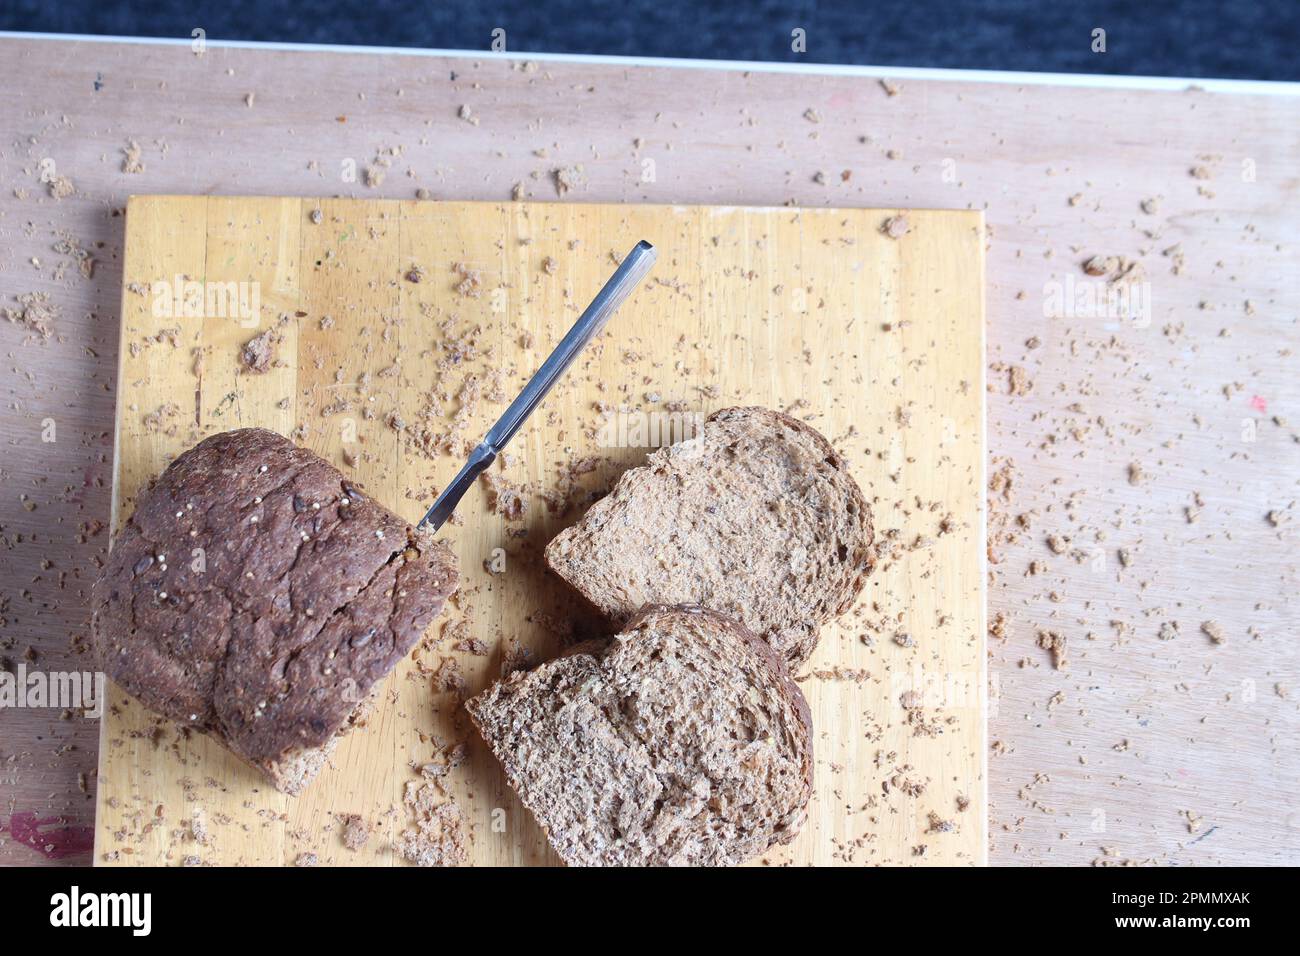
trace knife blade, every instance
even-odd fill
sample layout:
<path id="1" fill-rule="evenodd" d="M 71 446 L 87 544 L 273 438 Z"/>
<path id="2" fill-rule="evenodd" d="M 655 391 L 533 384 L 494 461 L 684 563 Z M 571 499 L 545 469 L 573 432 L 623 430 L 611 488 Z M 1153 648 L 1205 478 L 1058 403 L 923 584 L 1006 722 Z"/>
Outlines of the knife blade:
<path id="1" fill-rule="evenodd" d="M 479 475 L 489 467 L 500 452 L 585 348 L 604 328 L 614 313 L 640 283 L 656 261 L 658 252 L 649 242 L 641 240 L 628 254 L 572 327 L 477 447 L 470 454 L 462 469 L 438 497 L 418 524 L 417 529 L 435 532 L 446 522 L 463 496 Z"/>

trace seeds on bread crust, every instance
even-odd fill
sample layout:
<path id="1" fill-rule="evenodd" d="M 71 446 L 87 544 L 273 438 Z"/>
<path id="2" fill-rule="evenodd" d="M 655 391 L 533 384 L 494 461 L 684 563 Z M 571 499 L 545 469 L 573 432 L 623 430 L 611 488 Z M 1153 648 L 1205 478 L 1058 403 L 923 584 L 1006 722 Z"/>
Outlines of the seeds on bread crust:
<path id="1" fill-rule="evenodd" d="M 546 563 L 611 619 L 622 622 L 646 604 L 696 603 L 737 618 L 797 666 L 807 660 L 817 644 L 819 626 L 849 609 L 871 571 L 873 534 L 870 509 L 845 462 L 813 427 L 782 413 L 763 408 L 727 408 L 709 416 L 698 436 L 652 453 L 645 464 L 624 474 L 610 495 L 595 504 L 580 523 L 560 533 L 546 548 Z"/>
<path id="2" fill-rule="evenodd" d="M 805 820 L 812 782 L 812 734 L 809 707 L 777 653 L 735 621 L 697 606 L 644 608 L 613 641 L 586 643 L 531 671 L 515 673 L 465 703 L 469 714 L 504 767 L 510 783 L 544 829 L 557 854 L 569 865 L 726 865 L 740 863 L 794 838 Z"/>

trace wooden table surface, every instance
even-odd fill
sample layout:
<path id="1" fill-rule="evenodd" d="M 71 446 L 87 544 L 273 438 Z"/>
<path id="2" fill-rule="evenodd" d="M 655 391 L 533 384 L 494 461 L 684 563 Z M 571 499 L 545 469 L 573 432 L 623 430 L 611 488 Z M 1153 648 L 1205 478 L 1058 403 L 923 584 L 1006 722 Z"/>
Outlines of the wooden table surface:
<path id="1" fill-rule="evenodd" d="M 130 193 L 205 193 L 455 199 L 559 198 L 575 201 L 982 208 L 987 220 L 990 614 L 990 859 L 997 863 L 1300 863 L 1297 567 L 1300 271 L 1300 99 L 1286 96 L 923 80 L 515 60 L 258 49 L 0 38 L 0 311 L 6 373 L 0 421 L 0 658 L 46 672 L 86 669 L 87 589 L 106 550 L 124 205 Z M 54 710 L 0 709 L 0 862 L 87 861 L 94 803 L 96 722 Z M 1108 317 L 1096 292 L 1126 292 L 1138 317 Z"/>

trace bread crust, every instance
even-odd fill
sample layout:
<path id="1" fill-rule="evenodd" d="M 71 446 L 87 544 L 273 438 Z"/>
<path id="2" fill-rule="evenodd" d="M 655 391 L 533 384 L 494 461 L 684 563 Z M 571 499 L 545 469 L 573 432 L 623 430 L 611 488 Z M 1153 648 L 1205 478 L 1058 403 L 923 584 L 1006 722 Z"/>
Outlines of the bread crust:
<path id="1" fill-rule="evenodd" d="M 820 625 L 850 610 L 874 567 L 872 510 L 844 460 L 815 428 L 785 413 L 757 406 L 721 408 L 706 419 L 703 435 L 651 454 L 644 465 L 624 472 L 609 495 L 594 505 L 580 522 L 560 532 L 545 548 L 545 563 L 615 624 L 625 623 L 636 609 L 646 603 L 700 603 L 739 619 L 781 653 L 792 668 L 804 664 L 816 648 Z M 775 552 L 782 542 L 752 534 L 734 544 L 768 558 L 772 577 L 753 584 L 752 591 L 734 588 L 714 569 L 702 569 L 694 578 L 679 567 L 676 579 L 660 568 L 637 577 L 635 566 L 678 557 L 658 531 L 696 535 L 694 527 L 685 528 L 705 505 L 689 499 L 684 476 L 694 468 L 708 468 L 710 425 L 749 429 L 752 434 L 764 436 L 787 430 L 797 437 L 779 439 L 776 448 L 789 448 L 802 441 L 801 461 L 809 461 L 825 489 L 833 489 L 839 500 L 832 513 L 802 511 L 805 522 L 822 521 L 817 542 L 836 534 L 845 553 L 834 566 L 798 588 L 793 596 L 778 590 L 795 577 L 792 565 Z M 804 606 L 781 622 L 761 609 L 764 601 L 787 608 L 797 601 Z M 736 500 L 734 489 L 723 487 L 719 492 L 737 509 L 756 508 L 762 501 Z M 714 553 L 727 550 L 734 542 L 729 538 L 710 543 Z M 686 448 L 701 449 L 700 464 L 686 460 Z M 779 505 L 786 495 L 762 490 L 766 499 Z M 725 531 L 740 536 L 745 529 L 735 525 Z M 640 536 L 624 531 L 633 527 Z M 796 498 L 793 508 L 804 507 Z"/>
<path id="2" fill-rule="evenodd" d="M 140 497 L 134 513 L 116 535 L 107 564 L 92 591 L 91 641 L 107 675 L 149 708 L 188 727 L 212 735 L 287 792 L 296 793 L 316 774 L 338 735 L 349 730 L 374 688 L 412 647 L 457 585 L 455 561 L 447 547 L 416 531 L 318 456 L 265 429 L 243 429 L 213 435 L 178 457 Z"/>

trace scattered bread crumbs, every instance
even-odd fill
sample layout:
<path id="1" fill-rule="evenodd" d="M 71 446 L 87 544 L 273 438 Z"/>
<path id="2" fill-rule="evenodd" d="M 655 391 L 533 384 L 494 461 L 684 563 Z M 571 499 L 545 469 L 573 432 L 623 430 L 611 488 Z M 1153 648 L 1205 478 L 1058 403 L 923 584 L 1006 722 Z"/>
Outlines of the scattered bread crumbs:
<path id="1" fill-rule="evenodd" d="M 1166 621 L 1161 623 L 1157 635 L 1158 639 L 1162 641 L 1167 641 L 1175 639 L 1179 636 L 1180 630 L 1179 624 L 1175 621 Z"/>
<path id="2" fill-rule="evenodd" d="M 46 293 L 34 292 L 15 296 L 19 308 L 4 308 L 4 316 L 10 322 L 19 325 L 40 336 L 42 340 L 49 340 L 53 334 L 53 324 L 58 315 L 57 310 Z"/>
<path id="3" fill-rule="evenodd" d="M 477 298 L 481 295 L 482 284 L 480 271 L 472 268 L 461 262 L 453 262 L 451 268 L 458 279 L 455 289 L 459 295 L 471 298 Z"/>
<path id="4" fill-rule="evenodd" d="M 489 651 L 487 644 L 483 641 L 475 637 L 468 637 L 456 642 L 453 646 L 453 650 L 477 656 L 486 656 Z"/>
<path id="5" fill-rule="evenodd" d="M 955 825 L 952 821 L 943 819 L 934 811 L 928 812 L 928 828 L 926 832 L 931 833 L 945 833 L 950 832 L 956 829 Z"/>
<path id="6" fill-rule="evenodd" d="M 454 693 L 464 696 L 468 686 L 456 658 L 448 657 L 443 659 L 432 679 L 432 688 L 435 693 Z"/>
<path id="7" fill-rule="evenodd" d="M 1008 393 L 1015 396 L 1025 396 L 1032 390 L 1033 384 L 1024 368 L 1017 365 L 1011 365 L 1008 369 Z"/>
<path id="8" fill-rule="evenodd" d="M 500 678 L 504 679 L 515 672 L 528 670 L 533 667 L 535 660 L 533 652 L 527 647 L 523 645 L 514 637 L 506 638 L 502 648 L 500 671 Z"/>
<path id="9" fill-rule="evenodd" d="M 866 669 L 854 668 L 836 665 L 830 668 L 820 669 L 814 669 L 808 672 L 808 677 L 820 681 L 863 683 L 871 679 L 871 675 Z"/>
<path id="10" fill-rule="evenodd" d="M 170 436 L 177 433 L 177 421 L 180 410 L 177 404 L 169 401 L 143 417 L 142 421 L 146 432 L 166 434 Z"/>
<path id="11" fill-rule="evenodd" d="M 93 278 L 96 261 L 89 251 L 83 248 L 78 240 L 70 236 L 63 236 L 53 244 L 54 251 L 71 258 L 76 262 L 79 271 L 84 278 Z"/>
<path id="12" fill-rule="evenodd" d="M 444 793 L 436 782 L 423 782 L 411 781 L 407 783 L 403 803 L 414 824 L 403 831 L 394 847 L 402 859 L 421 867 L 452 866 L 464 862 L 467 856 L 465 827 L 459 805 Z"/>

